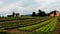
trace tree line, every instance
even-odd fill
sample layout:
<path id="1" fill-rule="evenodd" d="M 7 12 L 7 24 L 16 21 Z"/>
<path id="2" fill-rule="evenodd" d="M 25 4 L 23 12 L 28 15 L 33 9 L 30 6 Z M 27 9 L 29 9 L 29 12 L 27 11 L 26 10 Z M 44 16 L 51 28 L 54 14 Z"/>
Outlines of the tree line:
<path id="1" fill-rule="evenodd" d="M 37 14 L 35 11 L 34 13 L 33 11 L 32 16 L 49 16 L 49 13 L 44 13 L 46 12 L 39 9 Z"/>

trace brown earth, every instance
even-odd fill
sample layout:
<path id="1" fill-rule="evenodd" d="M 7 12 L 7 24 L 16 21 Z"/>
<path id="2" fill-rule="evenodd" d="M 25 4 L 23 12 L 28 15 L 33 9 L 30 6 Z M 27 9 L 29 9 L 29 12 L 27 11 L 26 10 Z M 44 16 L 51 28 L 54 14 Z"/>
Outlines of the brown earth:
<path id="1" fill-rule="evenodd" d="M 12 29 L 9 29 L 1 31 L 2 32 L 9 32 L 11 34 L 23 34 L 23 32 L 21 32 L 16 28 Z"/>
<path id="2" fill-rule="evenodd" d="M 56 29 L 54 33 L 55 34 L 59 34 L 60 32 L 60 23 L 59 18 L 56 25 Z"/>
<path id="3" fill-rule="evenodd" d="M 12 34 L 19 34 L 21 32 L 19 30 L 15 28 L 16 29 L 8 29 L 7 31 L 11 33 Z"/>

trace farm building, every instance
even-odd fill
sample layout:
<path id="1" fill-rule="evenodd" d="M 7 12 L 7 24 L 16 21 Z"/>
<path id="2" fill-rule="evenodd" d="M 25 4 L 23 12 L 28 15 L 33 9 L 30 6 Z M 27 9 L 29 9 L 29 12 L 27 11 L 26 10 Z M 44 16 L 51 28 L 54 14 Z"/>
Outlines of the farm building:
<path id="1" fill-rule="evenodd" d="M 50 16 L 60 16 L 60 15 L 59 11 L 55 10 L 51 12 L 50 11 Z"/>

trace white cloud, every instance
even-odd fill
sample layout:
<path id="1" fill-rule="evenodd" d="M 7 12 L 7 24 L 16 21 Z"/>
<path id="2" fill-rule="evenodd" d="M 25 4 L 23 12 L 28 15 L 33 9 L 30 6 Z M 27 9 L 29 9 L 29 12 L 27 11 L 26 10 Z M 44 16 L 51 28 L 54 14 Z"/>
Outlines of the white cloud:
<path id="1" fill-rule="evenodd" d="M 1 5 L 5 2 L 2 1 L 0 1 L 0 5 Z"/>
<path id="2" fill-rule="evenodd" d="M 2 1 L 0 1 L 0 5 L 2 4 L 3 4 L 2 7 L 0 6 L 1 8 L 0 7 L 0 12 L 8 12 L 6 13 L 10 12 L 14 12 L 12 11 L 19 12 L 21 14 L 28 14 L 34 12 L 32 11 L 38 12 L 38 9 L 45 10 L 43 11 L 50 12 L 52 10 L 56 9 L 60 11 L 59 8 L 60 10 L 60 3 L 59 5 L 60 1 L 60 0 L 16 0 L 18 1 L 15 0 L 15 1 L 11 0 L 9 0 L 10 2 L 5 1 L 7 2 L 5 3 Z M 11 3 L 11 1 L 12 1 L 14 2 Z"/>

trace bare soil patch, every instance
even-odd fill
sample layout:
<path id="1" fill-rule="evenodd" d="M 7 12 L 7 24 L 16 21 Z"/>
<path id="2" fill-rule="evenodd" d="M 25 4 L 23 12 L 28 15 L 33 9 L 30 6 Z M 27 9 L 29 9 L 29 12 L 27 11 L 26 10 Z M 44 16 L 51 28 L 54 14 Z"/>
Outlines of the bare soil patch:
<path id="1" fill-rule="evenodd" d="M 60 32 L 60 23 L 59 18 L 56 25 L 56 28 L 54 34 L 59 34 Z"/>

